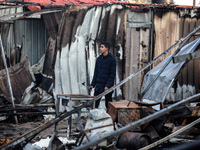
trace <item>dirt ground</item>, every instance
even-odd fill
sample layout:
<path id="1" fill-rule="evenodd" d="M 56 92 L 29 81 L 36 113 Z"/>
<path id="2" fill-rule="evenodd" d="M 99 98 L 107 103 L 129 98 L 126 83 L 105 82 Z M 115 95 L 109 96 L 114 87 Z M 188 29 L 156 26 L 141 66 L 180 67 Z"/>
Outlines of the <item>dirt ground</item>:
<path id="1" fill-rule="evenodd" d="M 7 142 L 9 143 L 10 141 L 15 139 L 32 130 L 35 128 L 39 127 L 39 126 L 44 124 L 48 120 L 44 120 L 40 121 L 37 121 L 22 123 L 17 124 L 13 123 L 4 122 L 0 122 L 0 141 L 6 141 L 3 143 L 0 142 L 0 147 L 4 145 Z M 40 139 L 44 139 L 53 135 L 54 131 L 55 125 L 52 125 L 52 126 L 48 128 L 41 132 L 30 141 L 30 143 L 33 143 L 40 140 Z M 67 137 L 67 128 L 68 122 L 67 120 L 63 120 L 58 123 L 58 131 L 59 131 L 57 135 L 61 137 Z"/>

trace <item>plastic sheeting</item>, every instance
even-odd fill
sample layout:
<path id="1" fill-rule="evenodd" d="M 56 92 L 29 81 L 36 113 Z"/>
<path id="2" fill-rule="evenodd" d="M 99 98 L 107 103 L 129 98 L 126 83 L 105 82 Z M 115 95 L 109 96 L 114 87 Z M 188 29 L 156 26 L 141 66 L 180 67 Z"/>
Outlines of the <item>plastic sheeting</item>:
<path id="1" fill-rule="evenodd" d="M 164 101 L 167 94 L 172 85 L 175 78 L 181 68 L 185 62 L 177 63 L 176 64 L 172 62 L 172 59 L 171 61 L 160 75 L 153 85 L 150 87 L 143 97 L 143 99 L 142 101 L 150 100 L 158 102 L 162 101 L 162 102 Z M 165 59 L 159 64 L 154 68 L 147 73 L 144 78 L 142 86 L 141 93 L 146 89 L 146 88 L 153 80 L 157 75 L 159 72 L 167 62 L 172 56 L 172 54 Z M 180 51 L 176 56 L 185 54 L 189 53 L 194 52 L 199 45 L 200 43 L 200 38 L 197 39 L 183 47 Z"/>

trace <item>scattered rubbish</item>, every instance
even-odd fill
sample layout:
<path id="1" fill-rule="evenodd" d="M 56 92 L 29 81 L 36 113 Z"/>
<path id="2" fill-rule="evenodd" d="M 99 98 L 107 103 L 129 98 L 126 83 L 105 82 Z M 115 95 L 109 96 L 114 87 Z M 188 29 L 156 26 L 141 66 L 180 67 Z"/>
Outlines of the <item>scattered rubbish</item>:
<path id="1" fill-rule="evenodd" d="M 78 45 L 77 40 L 83 40 L 80 38 L 75 38 L 76 42 L 66 46 L 71 48 L 68 52 L 64 51 L 65 40 L 57 37 L 58 41 L 51 39 L 50 47 L 48 50 L 49 56 L 44 55 L 38 64 L 31 67 L 27 56 L 25 57 L 17 64 L 8 68 L 9 76 L 12 83 L 13 94 L 15 99 L 15 107 L 11 105 L 12 101 L 12 97 L 8 90 L 9 86 L 6 80 L 6 70 L 0 70 L 0 122 L 6 123 L 11 122 L 9 119 L 17 116 L 16 124 L 30 122 L 42 122 L 42 124 L 31 126 L 31 132 L 20 127 L 19 135 L 16 139 L 4 138 L 10 135 L 14 136 L 11 132 L 2 134 L 2 138 L 0 142 L 0 149 L 6 149 L 17 148 L 25 150 L 60 149 L 60 150 L 69 149 L 85 149 L 89 148 L 96 149 L 106 149 L 110 148 L 129 149 L 140 149 L 163 148 L 168 144 L 174 144 L 191 143 L 200 138 L 200 127 L 199 123 L 200 109 L 199 98 L 200 100 L 200 94 L 195 94 L 194 87 L 189 87 L 190 91 L 186 91 L 187 95 L 187 99 L 171 99 L 165 103 L 166 98 L 169 91 L 180 70 L 189 57 L 194 56 L 193 52 L 199 48 L 200 38 L 197 39 L 184 46 L 192 35 L 200 28 L 200 26 L 178 41 L 171 47 L 156 58 L 152 60 L 143 67 L 120 82 L 97 96 L 93 96 L 80 94 L 59 94 L 62 93 L 74 93 L 74 91 L 80 91 L 76 93 L 88 93 L 87 84 L 89 80 L 86 76 L 88 75 L 86 71 L 87 67 L 79 68 L 76 70 L 78 74 L 82 74 L 85 78 L 79 78 L 79 76 L 68 75 L 67 70 L 71 72 L 75 70 L 74 66 L 70 66 L 69 61 L 75 61 L 77 66 L 80 62 L 85 64 L 90 63 L 85 60 L 85 53 L 76 52 L 78 48 L 86 45 Z M 171 55 L 165 59 L 145 75 L 141 90 L 140 101 L 136 101 L 132 99 L 127 100 L 119 99 L 109 103 L 108 110 L 102 109 L 93 109 L 95 101 L 116 89 L 146 69 L 172 49 L 182 42 L 181 46 Z M 46 132 L 53 125 L 53 131 L 45 140 L 39 135 L 42 131 Z M 70 12 L 69 16 L 73 22 L 76 22 L 77 28 L 80 22 L 73 19 L 75 13 L 76 18 L 81 18 L 78 13 Z M 77 61 L 71 57 L 74 53 L 78 56 L 84 56 Z M 84 21 L 80 27 L 81 34 L 85 31 L 83 27 L 88 23 Z M 55 27 L 64 28 L 67 24 L 62 22 Z M 75 40 L 61 33 L 62 38 L 69 38 L 69 42 Z M 142 48 L 149 47 L 142 40 L 141 44 Z M 61 128 L 59 124 L 62 120 L 66 120 L 65 124 Z M 95 15 L 93 9 L 91 9 L 92 15 L 101 18 L 102 15 Z M 29 142 L 37 136 L 38 136 L 37 142 Z M 11 125 L 6 128 L 14 129 L 17 125 Z M 5 125 L 0 127 L 0 131 L 6 129 Z M 178 56 L 184 57 L 184 61 L 180 61 Z M 173 63 L 172 59 L 178 59 L 176 64 Z M 76 85 L 71 84 L 71 80 L 75 80 Z M 147 28 L 142 26 L 143 31 L 146 32 Z M 60 137 L 61 131 L 66 137 Z M 57 47 L 54 45 L 58 45 L 58 53 L 55 52 Z M 118 15 L 123 7 L 119 7 Z M 64 70 L 61 68 L 67 66 L 68 69 Z M 123 19 L 116 21 L 120 24 Z M 111 7 L 112 14 L 115 9 Z M 82 37 L 78 33 L 76 37 Z M 70 90 L 68 86 L 74 86 Z M 84 11 L 83 15 L 88 17 Z M 64 14 L 64 18 L 69 18 Z M 193 102 L 193 106 L 188 104 Z M 184 55 L 190 52 L 190 55 Z M 67 65 L 62 63 L 66 61 Z M 123 12 L 120 16 L 124 16 Z M 88 44 L 93 46 L 93 43 Z M 89 55 L 96 55 L 91 53 Z M 116 18 L 110 17 L 116 20 Z"/>

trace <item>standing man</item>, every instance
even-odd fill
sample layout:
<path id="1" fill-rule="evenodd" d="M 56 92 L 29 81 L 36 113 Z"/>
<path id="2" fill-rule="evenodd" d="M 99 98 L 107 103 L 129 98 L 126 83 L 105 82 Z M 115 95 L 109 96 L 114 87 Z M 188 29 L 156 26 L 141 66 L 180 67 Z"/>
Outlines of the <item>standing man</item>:
<path id="1" fill-rule="evenodd" d="M 114 81 L 116 76 L 116 62 L 115 58 L 109 51 L 110 47 L 110 43 L 106 41 L 104 42 L 102 42 L 100 48 L 101 55 L 97 58 L 95 66 L 94 74 L 92 82 L 89 88 L 89 90 L 90 90 L 95 87 L 95 91 L 94 96 L 96 96 L 103 92 L 107 90 L 114 85 Z M 112 92 L 111 92 L 106 95 L 105 96 L 105 102 L 106 108 L 108 107 L 108 103 L 112 101 Z M 98 99 L 95 104 L 95 108 L 98 108 L 99 104 L 101 99 Z"/>

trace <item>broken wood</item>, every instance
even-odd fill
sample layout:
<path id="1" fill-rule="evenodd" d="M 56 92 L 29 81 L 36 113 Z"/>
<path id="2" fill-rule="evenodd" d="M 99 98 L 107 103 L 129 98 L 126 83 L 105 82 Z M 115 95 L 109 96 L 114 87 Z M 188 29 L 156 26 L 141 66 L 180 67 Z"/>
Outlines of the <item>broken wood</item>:
<path id="1" fill-rule="evenodd" d="M 0 46 L 3 60 L 6 72 L 7 80 L 9 86 L 9 90 L 12 103 L 13 108 L 15 108 L 15 104 L 13 94 L 12 88 L 11 84 L 8 70 L 6 61 L 5 56 L 4 50 L 1 38 L 1 34 L 0 36 Z M 16 124 L 18 124 L 18 120 L 16 116 L 14 116 Z M 13 112 L 16 113 L 16 111 Z"/>
<path id="2" fill-rule="evenodd" d="M 165 114 L 169 112 L 178 108 L 178 106 L 180 106 L 187 103 L 197 100 L 199 100 L 200 96 L 200 92 L 199 94 L 194 95 L 186 99 L 184 99 L 172 105 L 157 112 L 146 117 L 136 121 L 132 123 L 110 133 L 98 139 L 96 139 L 92 140 L 92 141 L 80 146 L 81 147 L 74 148 L 74 150 L 80 150 L 89 148 L 98 144 L 106 140 L 107 139 L 111 139 L 113 137 L 123 133 L 127 131 L 135 128 L 142 125 L 159 117 L 160 117 Z"/>

